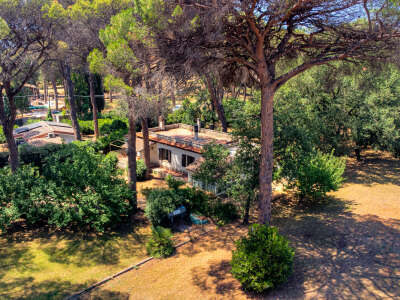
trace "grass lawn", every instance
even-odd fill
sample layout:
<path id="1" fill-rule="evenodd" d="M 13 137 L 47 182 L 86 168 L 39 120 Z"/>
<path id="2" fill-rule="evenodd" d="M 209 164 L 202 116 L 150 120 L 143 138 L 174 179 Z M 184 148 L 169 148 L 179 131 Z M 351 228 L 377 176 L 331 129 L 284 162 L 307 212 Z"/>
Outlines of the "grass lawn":
<path id="1" fill-rule="evenodd" d="M 107 233 L 99 235 L 91 234 L 56 232 L 50 232 L 44 229 L 28 230 L 21 228 L 16 228 L 13 233 L 0 236 L 0 299 L 62 299 L 66 296 L 78 291 L 114 273 L 139 261 L 147 256 L 145 245 L 146 241 L 150 235 L 150 229 L 143 218 L 134 225 L 127 225 L 117 231 Z"/>
<path id="2" fill-rule="evenodd" d="M 145 246 L 147 240 L 151 234 L 151 228 L 143 214 L 139 212 L 133 224 L 124 224 L 120 229 L 102 234 L 86 233 L 77 233 L 58 231 L 52 231 L 47 228 L 35 229 L 26 229 L 23 224 L 16 224 L 14 230 L 8 234 L 0 234 L 0 299 L 61 299 L 125 268 L 147 257 Z M 145 188 L 167 187 L 165 181 L 160 179 L 154 179 L 138 183 L 139 205 L 143 209 L 145 204 L 141 191 Z"/>

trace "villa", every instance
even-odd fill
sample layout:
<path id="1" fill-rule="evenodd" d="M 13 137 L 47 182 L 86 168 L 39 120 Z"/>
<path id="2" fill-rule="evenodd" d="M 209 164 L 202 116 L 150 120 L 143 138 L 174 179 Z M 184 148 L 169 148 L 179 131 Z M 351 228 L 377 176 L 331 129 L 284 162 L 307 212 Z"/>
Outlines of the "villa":
<path id="1" fill-rule="evenodd" d="M 163 125 L 162 121 L 159 127 L 149 129 L 150 150 L 151 164 L 163 170 L 175 172 L 184 175 L 190 183 L 201 186 L 201 183 L 197 183 L 192 179 L 192 175 L 196 169 L 202 162 L 202 153 L 205 146 L 212 143 L 222 145 L 229 149 L 233 156 L 236 151 L 236 146 L 231 135 L 227 133 L 201 128 L 197 125 L 193 126 L 182 124 Z M 143 145 L 143 134 L 138 132 L 137 145 Z M 144 158 L 143 147 L 138 147 L 138 157 Z"/>
<path id="2" fill-rule="evenodd" d="M 50 143 L 55 144 L 67 144 L 75 141 L 74 132 L 72 128 L 69 124 L 52 122 L 43 121 L 31 124 L 14 129 L 14 137 L 16 140 L 17 144 L 24 144 L 26 143 L 35 146 L 43 146 Z"/>

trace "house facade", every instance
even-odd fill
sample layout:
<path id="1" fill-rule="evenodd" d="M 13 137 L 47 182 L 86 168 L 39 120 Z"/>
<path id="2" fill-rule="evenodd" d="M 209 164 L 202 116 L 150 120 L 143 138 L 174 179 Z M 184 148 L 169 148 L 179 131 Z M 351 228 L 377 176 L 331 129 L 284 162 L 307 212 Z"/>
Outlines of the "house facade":
<path id="1" fill-rule="evenodd" d="M 173 124 L 149 129 L 149 137 L 150 143 L 154 145 L 151 149 L 152 164 L 156 166 L 187 175 L 190 182 L 193 171 L 190 167 L 201 160 L 204 147 L 211 143 L 223 145 L 228 148 L 231 152 L 235 152 L 235 146 L 231 135 L 214 130 L 202 129 L 197 130 L 192 126 L 181 124 Z M 143 139 L 142 133 L 138 133 L 138 140 Z"/>

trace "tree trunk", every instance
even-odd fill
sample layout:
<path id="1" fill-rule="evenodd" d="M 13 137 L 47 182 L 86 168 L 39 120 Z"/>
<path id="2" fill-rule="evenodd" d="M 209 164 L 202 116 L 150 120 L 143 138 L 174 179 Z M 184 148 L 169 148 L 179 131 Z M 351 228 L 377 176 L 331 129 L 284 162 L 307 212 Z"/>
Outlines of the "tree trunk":
<path id="1" fill-rule="evenodd" d="M 64 98 L 68 98 L 68 92 L 67 83 L 65 79 L 65 77 L 63 81 L 64 93 Z"/>
<path id="2" fill-rule="evenodd" d="M 58 102 L 58 92 L 57 87 L 56 80 L 52 79 L 54 80 L 51 81 L 54 92 L 55 106 L 56 106 L 55 109 L 57 110 L 59 109 Z"/>
<path id="3" fill-rule="evenodd" d="M 136 148 L 136 121 L 134 117 L 133 105 L 130 100 L 128 104 L 129 108 L 129 123 L 128 146 L 128 172 L 129 182 L 130 188 L 134 194 L 133 199 L 130 199 L 130 203 L 134 211 L 137 209 L 137 197 L 136 180 L 137 182 L 136 175 L 136 155 L 137 157 Z"/>
<path id="4" fill-rule="evenodd" d="M 77 111 L 74 93 L 74 86 L 71 77 L 71 70 L 69 65 L 65 63 L 64 68 L 64 78 L 66 82 L 68 94 L 68 98 L 70 107 L 70 110 L 72 125 L 74 132 L 75 139 L 79 141 L 81 140 L 81 135 L 78 121 L 77 116 Z"/>
<path id="5" fill-rule="evenodd" d="M 171 97 L 173 107 L 177 106 L 176 105 L 176 97 L 175 92 L 176 88 L 175 87 L 175 83 L 172 83 L 172 85 L 171 90 L 172 88 Z"/>
<path id="6" fill-rule="evenodd" d="M 45 104 L 49 105 L 48 104 L 48 88 L 46 80 L 45 79 L 43 83 L 44 95 L 44 100 Z"/>
<path id="7" fill-rule="evenodd" d="M 93 121 L 94 125 L 95 139 L 97 140 L 99 137 L 98 118 L 98 112 L 97 103 L 95 97 L 95 90 L 94 83 L 95 77 L 94 79 L 94 74 L 90 72 L 89 75 L 89 80 L 90 98 L 92 106 Z"/>
<path id="8" fill-rule="evenodd" d="M 110 103 L 114 102 L 113 101 L 112 90 L 110 89 L 109 93 Z"/>
<path id="9" fill-rule="evenodd" d="M 273 104 L 275 92 L 275 88 L 266 83 L 261 82 L 261 165 L 259 178 L 260 188 L 260 195 L 259 204 L 260 208 L 259 223 L 264 224 L 270 224 L 271 218 L 272 185 L 273 171 Z"/>
<path id="10" fill-rule="evenodd" d="M 360 162 L 361 160 L 361 153 L 360 148 L 355 148 L 355 152 L 357 161 Z"/>
<path id="11" fill-rule="evenodd" d="M 14 124 L 10 124 L 12 123 L 10 121 L 7 126 L 4 126 L 6 124 L 3 124 L 3 130 L 5 135 L 9 152 L 9 161 L 10 167 L 13 173 L 18 169 L 19 165 L 18 146 L 17 148 L 16 142 L 13 135 L 13 130 Z"/>
<path id="12" fill-rule="evenodd" d="M 146 178 L 149 178 L 151 169 L 150 153 L 149 134 L 148 126 L 147 122 L 147 118 L 141 118 L 142 129 L 144 148 L 144 157 L 146 168 Z"/>
<path id="13" fill-rule="evenodd" d="M 15 141 L 13 133 L 13 129 L 15 124 L 16 116 L 16 108 L 14 100 L 14 96 L 9 92 L 7 92 L 7 96 L 9 103 L 9 115 L 6 114 L 4 103 L 4 100 L 2 92 L 2 88 L 0 86 L 0 117 L 3 128 L 3 132 L 6 138 L 8 148 L 9 152 L 9 161 L 10 167 L 13 173 L 17 170 L 19 165 L 18 148 Z"/>
<path id="14" fill-rule="evenodd" d="M 211 99 L 215 108 L 217 112 L 218 117 L 221 123 L 223 132 L 227 132 L 227 121 L 225 115 L 224 109 L 222 103 L 223 96 L 224 92 L 222 86 L 220 86 L 220 84 L 214 82 L 210 75 L 206 75 L 205 78 L 206 78 L 206 82 L 207 88 L 210 94 Z"/>
<path id="15" fill-rule="evenodd" d="M 251 199 L 250 197 L 247 197 L 245 205 L 245 208 L 243 220 L 243 225 L 248 225 L 249 223 L 249 213 L 250 209 Z"/>

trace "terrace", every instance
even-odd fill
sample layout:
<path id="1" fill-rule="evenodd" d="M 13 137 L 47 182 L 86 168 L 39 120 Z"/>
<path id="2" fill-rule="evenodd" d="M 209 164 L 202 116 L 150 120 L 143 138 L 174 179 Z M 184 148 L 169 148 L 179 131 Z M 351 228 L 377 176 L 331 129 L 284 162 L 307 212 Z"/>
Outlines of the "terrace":
<path id="1" fill-rule="evenodd" d="M 233 146 L 233 140 L 230 134 L 212 130 L 206 129 L 201 128 L 199 133 L 196 135 L 194 131 L 192 126 L 183 124 L 175 124 L 171 125 L 167 125 L 164 129 L 158 127 L 149 129 L 149 139 L 153 141 L 195 152 L 201 153 L 205 145 L 212 143 L 223 145 L 228 147 Z M 142 137 L 141 133 L 137 134 Z"/>

